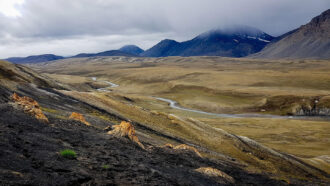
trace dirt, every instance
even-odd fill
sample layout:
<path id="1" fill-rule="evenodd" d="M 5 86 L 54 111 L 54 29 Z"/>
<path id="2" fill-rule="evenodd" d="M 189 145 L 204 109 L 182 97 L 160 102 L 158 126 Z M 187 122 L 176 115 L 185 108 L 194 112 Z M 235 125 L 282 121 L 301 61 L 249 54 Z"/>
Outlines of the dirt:
<path id="1" fill-rule="evenodd" d="M 219 183 L 219 177 L 215 178 L 199 173 L 193 170 L 203 167 L 211 167 L 220 170 L 234 178 L 235 183 L 241 185 L 252 184 L 280 185 L 285 183 L 274 180 L 262 175 L 248 173 L 239 168 L 224 162 L 214 161 L 208 159 L 204 159 L 188 151 L 182 150 L 174 150 L 170 148 L 166 148 L 154 147 L 147 144 L 149 150 L 143 150 L 126 138 L 119 138 L 108 135 L 102 130 L 89 126 L 87 126 L 77 121 L 49 118 L 51 124 L 45 124 L 30 116 L 16 110 L 10 105 L 6 103 L 1 103 L 0 109 L 0 185 L 207 185 L 232 184 L 223 178 Z M 72 160 L 60 156 L 59 152 L 64 149 L 69 149 L 74 150 L 77 154 L 77 158 Z"/>

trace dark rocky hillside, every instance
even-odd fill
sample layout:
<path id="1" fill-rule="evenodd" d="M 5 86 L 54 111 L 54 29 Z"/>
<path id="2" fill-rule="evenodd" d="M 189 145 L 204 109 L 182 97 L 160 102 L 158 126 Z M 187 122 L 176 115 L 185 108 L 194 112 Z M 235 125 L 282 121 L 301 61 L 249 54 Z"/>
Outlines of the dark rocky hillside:
<path id="1" fill-rule="evenodd" d="M 215 154 L 223 158 L 212 159 L 198 154 L 186 147 L 190 145 L 202 153 L 212 153 L 197 145 L 191 144 L 185 140 L 153 129 L 149 126 L 124 117 L 120 113 L 107 111 L 90 103 L 62 94 L 63 91 L 72 91 L 71 87 L 42 76 L 32 70 L 22 66 L 0 61 L 0 181 L 0 185 L 153 185 L 287 185 L 286 181 L 272 178 L 272 175 L 266 172 L 260 173 L 253 173 L 246 170 L 246 164 L 222 154 Z M 300 185 L 311 184 L 325 184 L 328 177 L 326 173 L 302 162 L 293 157 L 274 151 L 246 138 L 224 133 L 224 137 L 236 139 L 234 145 L 245 152 L 250 152 L 249 156 L 255 155 L 258 159 L 271 163 L 276 162 L 283 165 L 281 171 L 286 171 L 291 174 L 298 174 L 307 180 L 292 177 L 289 182 Z M 116 137 L 103 129 L 118 124 L 122 121 L 128 121 L 132 123 L 137 132 L 136 135 L 145 148 L 143 148 L 125 137 Z M 20 107 L 11 97 L 15 91 L 20 96 L 28 96 L 23 98 L 34 105 L 31 109 L 40 109 L 48 119 L 47 123 L 34 118 L 31 112 L 24 105 Z M 90 125 L 69 118 L 73 112 L 79 113 L 84 116 Z M 76 157 L 66 159 L 60 152 L 65 149 L 70 149 L 76 153 Z M 168 143 L 168 141 L 183 144 L 183 148 L 171 148 L 171 145 L 154 145 Z M 292 170 L 286 170 L 292 166 Z"/>
<path id="2" fill-rule="evenodd" d="M 187 151 L 175 151 L 169 148 L 151 147 L 147 150 L 143 150 L 138 147 L 126 139 L 113 137 L 105 134 L 105 132 L 94 127 L 89 127 L 76 121 L 65 120 L 49 117 L 51 124 L 42 123 L 15 109 L 7 103 L 0 103 L 0 146 L 1 150 L 0 157 L 0 185 L 107 185 L 111 184 L 122 185 L 207 185 L 233 184 L 224 179 L 215 179 L 199 173 L 193 170 L 202 167 L 212 167 L 223 171 L 232 176 L 237 184 L 253 183 L 259 185 L 263 184 L 272 185 L 281 185 L 284 183 L 273 180 L 261 175 L 251 174 L 247 173 L 238 167 L 223 162 L 209 161 L 211 160 L 201 158 Z M 59 152 L 64 149 L 73 149 L 77 154 L 77 158 L 73 159 L 67 159 L 59 155 Z"/>
<path id="3" fill-rule="evenodd" d="M 330 9 L 318 16 L 312 19 L 308 24 L 304 25 L 297 29 L 287 33 L 281 36 L 279 40 L 267 46 L 260 52 L 250 57 L 263 58 L 305 58 L 330 59 Z"/>
<path id="4" fill-rule="evenodd" d="M 33 71 L 28 74 L 19 70 L 19 66 L 14 66 L 2 61 L 0 74 L 2 78 L 0 84 L 0 185 L 110 185 L 224 185 L 238 184 L 243 185 L 251 183 L 257 184 L 278 185 L 286 184 L 284 182 L 274 180 L 265 175 L 259 174 L 252 174 L 245 171 L 241 165 L 227 161 L 218 161 L 200 157 L 188 150 L 177 150 L 167 147 L 152 146 L 147 139 L 141 141 L 147 148 L 142 149 L 128 139 L 109 135 L 102 128 L 127 119 L 119 115 L 110 113 L 55 91 L 52 87 L 62 88 L 54 82 L 42 83 L 38 80 L 34 80 Z M 14 92 L 30 97 L 38 102 L 48 118 L 49 123 L 39 121 L 15 105 L 10 97 Z M 202 167 L 211 167 L 218 170 L 226 175 L 230 175 L 231 179 L 224 177 L 214 177 L 203 174 L 195 170 Z M 73 112 L 79 112 L 84 114 L 93 113 L 99 113 L 95 115 L 88 115 L 87 119 L 92 125 L 88 126 L 78 121 L 73 120 L 68 117 Z M 72 159 L 64 158 L 59 152 L 65 149 L 75 150 L 77 156 Z M 112 118 L 110 122 L 99 118 L 99 114 Z M 135 123 L 136 130 L 143 131 L 148 129 Z M 67 117 L 58 117 L 57 112 L 64 113 Z M 11 74 L 19 75 L 20 79 L 12 78 Z M 34 86 L 30 82 L 35 82 Z M 158 132 L 153 134 L 160 135 Z"/>

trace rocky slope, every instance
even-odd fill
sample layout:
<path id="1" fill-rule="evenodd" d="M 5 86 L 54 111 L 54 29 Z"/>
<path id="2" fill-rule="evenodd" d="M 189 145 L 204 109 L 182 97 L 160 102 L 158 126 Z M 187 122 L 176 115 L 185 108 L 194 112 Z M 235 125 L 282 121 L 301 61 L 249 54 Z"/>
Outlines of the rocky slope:
<path id="1" fill-rule="evenodd" d="M 254 183 L 259 184 L 284 184 L 284 182 L 273 180 L 264 175 L 247 173 L 239 166 L 235 164 L 202 158 L 186 148 L 173 148 L 152 146 L 148 141 L 139 142 L 133 128 L 124 133 L 128 135 L 127 139 L 122 135 L 111 135 L 118 132 L 118 127 L 114 126 L 114 132 L 108 134 L 102 129 L 106 126 L 110 126 L 114 123 L 89 114 L 86 118 L 90 123 L 90 127 L 79 120 L 69 118 L 72 111 L 78 111 L 86 113 L 101 113 L 116 122 L 126 118 L 103 111 L 88 104 L 81 102 L 50 89 L 43 89 L 42 85 L 33 85 L 28 81 L 18 81 L 1 72 L 2 79 L 0 86 L 1 91 L 0 102 L 0 185 L 107 185 L 111 184 L 124 185 L 140 184 L 157 185 L 209 185 Z M 49 122 L 44 122 L 25 112 L 22 108 L 13 106 L 17 100 L 21 100 L 20 94 L 27 96 L 23 100 L 30 100 L 45 112 Z M 60 155 L 60 151 L 66 149 L 73 149 L 78 156 L 72 159 L 68 159 Z M 5 62 L 1 68 L 2 72 L 9 72 L 8 68 L 14 69 L 18 67 Z M 18 71 L 10 71 L 23 79 L 27 80 L 26 73 Z M 147 148 L 141 148 L 129 139 L 142 144 Z M 57 112 L 62 112 L 68 117 L 59 117 Z M 12 95 L 14 91 L 20 93 Z M 2 80 L 6 76 L 6 81 Z"/>
<path id="2" fill-rule="evenodd" d="M 72 92 L 69 86 L 62 85 L 52 80 L 43 80 L 44 77 L 25 67 L 10 64 L 6 62 L 0 62 L 0 149 L 0 185 L 126 185 L 251 185 L 286 185 L 287 181 L 282 181 L 272 178 L 274 175 L 265 172 L 261 173 L 253 173 L 245 169 L 249 161 L 255 161 L 261 164 L 271 164 L 273 168 L 291 175 L 290 183 L 302 184 L 327 184 L 328 175 L 324 172 L 307 164 L 296 158 L 265 147 L 247 138 L 233 135 L 223 131 L 217 132 L 217 136 L 221 136 L 224 144 L 226 140 L 232 141 L 231 145 L 244 156 L 240 158 L 249 160 L 244 163 L 239 159 L 232 158 L 214 152 L 212 156 L 223 158 L 209 159 L 207 154 L 212 152 L 198 145 L 189 143 L 186 139 L 154 129 L 146 123 L 139 123 L 122 115 L 126 114 L 93 104 L 98 101 L 93 99 L 94 94 L 86 92 Z M 27 112 L 22 108 L 13 106 L 15 99 L 10 99 L 15 91 L 19 97 L 28 96 L 23 100 L 30 100 L 47 116 L 48 122 L 43 122 Z M 60 152 L 66 149 L 70 149 L 77 153 L 76 158 L 66 159 Z M 212 129 L 195 121 L 195 128 L 202 128 L 207 132 L 215 133 Z M 83 95 L 85 97 L 70 96 L 70 94 Z M 169 142 L 179 145 L 161 145 Z M 104 128 L 114 128 L 108 133 Z M 74 112 L 75 117 L 70 118 Z M 149 115 L 151 117 L 162 117 Z"/>
<path id="3" fill-rule="evenodd" d="M 273 37 L 257 29 L 245 26 L 237 26 L 232 28 L 224 29 L 217 29 L 209 31 L 199 35 L 193 39 L 188 41 L 182 42 L 177 42 L 173 40 L 164 40 L 142 53 L 141 56 L 148 57 L 154 57 L 177 56 L 214 56 L 237 57 L 241 57 L 246 56 L 250 54 L 258 52 L 268 44 L 273 38 Z"/>
<path id="4" fill-rule="evenodd" d="M 312 19 L 308 24 L 304 25 L 299 28 L 284 35 L 283 35 L 279 41 L 272 43 L 267 46 L 260 52 L 251 57 L 264 58 L 307 58 L 330 59 L 330 9 L 318 16 Z"/>

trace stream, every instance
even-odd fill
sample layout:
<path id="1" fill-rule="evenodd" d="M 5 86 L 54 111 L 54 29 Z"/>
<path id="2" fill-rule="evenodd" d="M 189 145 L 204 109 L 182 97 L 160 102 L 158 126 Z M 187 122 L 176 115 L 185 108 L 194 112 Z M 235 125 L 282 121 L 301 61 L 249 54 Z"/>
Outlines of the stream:
<path id="1" fill-rule="evenodd" d="M 288 119 L 311 119 L 311 117 L 305 116 L 284 116 L 265 114 L 250 113 L 240 114 L 228 114 L 214 113 L 191 109 L 180 106 L 176 101 L 164 98 L 151 96 L 151 97 L 164 102 L 167 102 L 171 108 L 190 112 L 196 113 L 213 116 L 227 118 L 269 118 Z M 107 88 L 112 88 L 119 87 L 119 85 L 108 81 L 103 80 L 98 82 L 103 82 L 109 85 L 109 87 L 102 88 L 98 88 L 97 90 L 103 92 L 110 92 L 112 91 Z M 329 120 L 326 118 L 328 117 L 313 117 L 313 119 L 320 118 Z M 98 81 L 96 77 L 92 77 L 90 78 L 94 81 Z"/>
<path id="2" fill-rule="evenodd" d="M 104 88 L 100 88 L 96 89 L 99 91 L 106 92 L 110 92 L 112 91 L 107 89 L 110 88 L 114 88 L 119 86 L 120 85 L 107 81 L 103 80 L 105 81 L 98 81 L 101 82 L 108 84 L 109 86 Z M 96 77 L 92 77 L 91 78 L 93 81 L 97 81 L 97 78 Z"/>
<path id="3" fill-rule="evenodd" d="M 286 119 L 290 118 L 302 118 L 304 117 L 290 116 L 279 116 L 275 115 L 259 114 L 252 113 L 242 114 L 226 114 L 214 113 L 197 110 L 186 108 L 179 106 L 179 104 L 175 101 L 168 99 L 158 97 L 154 97 L 155 99 L 169 103 L 169 106 L 172 108 L 180 110 L 186 111 L 203 114 L 208 115 L 221 117 L 228 118 L 251 118 L 255 117 L 262 118 L 282 118 Z"/>

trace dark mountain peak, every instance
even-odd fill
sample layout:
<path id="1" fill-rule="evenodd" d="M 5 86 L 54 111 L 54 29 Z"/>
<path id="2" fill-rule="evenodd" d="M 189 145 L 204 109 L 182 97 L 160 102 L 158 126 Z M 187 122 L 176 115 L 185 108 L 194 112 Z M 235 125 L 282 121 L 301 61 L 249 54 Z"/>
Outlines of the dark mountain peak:
<path id="1" fill-rule="evenodd" d="M 142 53 L 141 56 L 148 57 L 160 57 L 171 56 L 174 54 L 172 49 L 175 49 L 176 46 L 180 45 L 180 43 L 174 40 L 166 39 L 164 39 L 151 48 Z"/>
<path id="2" fill-rule="evenodd" d="M 145 51 L 139 47 L 135 45 L 126 45 L 122 47 L 118 50 L 120 51 L 135 55 L 138 55 L 142 53 L 143 52 Z"/>
<path id="3" fill-rule="evenodd" d="M 265 58 L 308 58 L 329 59 L 330 55 L 329 50 L 330 52 L 330 8 L 320 15 L 312 19 L 309 23 L 298 28 L 279 37 L 276 42 L 274 42 L 266 47 L 259 53 L 252 56 L 252 57 Z"/>
<path id="4" fill-rule="evenodd" d="M 194 39 L 182 42 L 179 42 L 172 40 L 167 39 L 163 40 L 148 50 L 141 54 L 141 56 L 153 57 L 176 56 L 214 56 L 237 57 L 242 57 L 254 53 L 258 52 L 273 39 L 273 37 L 257 29 L 251 27 L 245 26 L 234 26 L 220 29 L 214 29 L 203 33 L 194 38 Z"/>
<path id="5" fill-rule="evenodd" d="M 329 22 L 330 16 L 330 9 L 329 9 L 325 11 L 320 15 L 316 17 L 311 20 L 310 24 L 317 25 L 319 25 L 325 22 Z"/>
<path id="6" fill-rule="evenodd" d="M 273 37 L 258 29 L 253 27 L 242 25 L 236 25 L 232 26 L 223 28 L 219 28 L 213 29 L 204 33 L 203 33 L 196 37 L 196 38 L 201 39 L 216 37 L 220 36 L 229 37 L 227 36 L 233 37 L 237 36 L 239 37 L 243 37 L 252 39 L 256 39 L 258 38 L 263 39 L 271 40 L 274 38 Z"/>
<path id="7" fill-rule="evenodd" d="M 165 40 L 161 40 L 158 44 L 177 44 L 178 42 L 174 40 L 168 39 L 163 39 Z"/>
<path id="8" fill-rule="evenodd" d="M 64 57 L 55 55 L 53 54 L 44 54 L 42 55 L 36 55 L 25 57 L 15 57 L 7 58 L 6 60 L 11 62 L 14 63 L 22 64 L 23 63 L 37 63 L 51 61 L 61 59 L 65 58 Z"/>
<path id="9" fill-rule="evenodd" d="M 235 39 L 236 42 L 238 38 L 245 39 L 253 39 L 258 41 L 263 42 L 269 43 L 274 37 L 256 28 L 248 26 L 236 25 L 237 26 L 233 26 L 222 28 L 213 29 L 209 31 L 203 33 L 197 36 L 195 39 L 202 39 L 204 40 L 209 39 L 226 38 L 230 38 Z"/>

